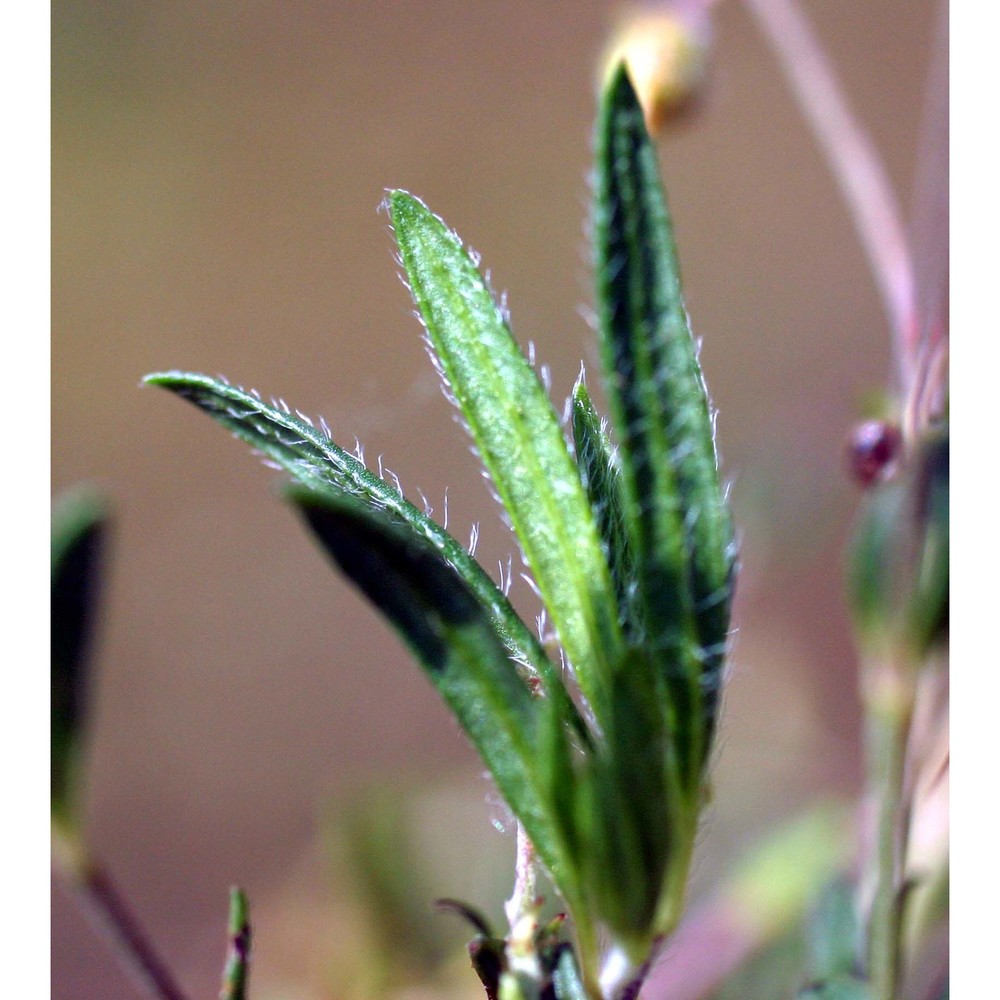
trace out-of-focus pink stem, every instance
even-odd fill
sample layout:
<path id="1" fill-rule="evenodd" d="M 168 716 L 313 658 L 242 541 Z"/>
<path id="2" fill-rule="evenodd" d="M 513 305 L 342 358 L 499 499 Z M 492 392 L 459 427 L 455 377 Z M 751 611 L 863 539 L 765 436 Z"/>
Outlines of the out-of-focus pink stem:
<path id="1" fill-rule="evenodd" d="M 185 993 L 181 990 L 167 966 L 163 963 L 106 870 L 98 864 L 90 864 L 78 884 L 98 925 L 106 930 L 137 980 L 151 996 L 161 1000 L 187 1000 Z"/>
<path id="2" fill-rule="evenodd" d="M 704 904 L 681 923 L 650 974 L 648 981 L 648 995 L 659 1000 L 698 1000 L 711 994 L 761 945 L 761 941 L 725 900 L 713 900 Z"/>
<path id="3" fill-rule="evenodd" d="M 873 272 L 891 328 L 901 388 L 909 384 L 919 333 L 916 320 L 913 264 L 899 207 L 872 141 L 851 111 L 831 65 L 796 0 L 743 0 L 756 17 L 771 44 L 839 184 Z"/>

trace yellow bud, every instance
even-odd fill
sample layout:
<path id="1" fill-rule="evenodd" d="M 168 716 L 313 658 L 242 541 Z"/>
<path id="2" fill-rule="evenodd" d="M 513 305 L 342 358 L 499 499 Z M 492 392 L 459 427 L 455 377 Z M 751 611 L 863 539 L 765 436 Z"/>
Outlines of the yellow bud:
<path id="1" fill-rule="evenodd" d="M 700 90 L 705 78 L 710 34 L 707 12 L 710 2 L 686 1 L 630 10 L 622 15 L 600 62 L 602 84 L 623 60 L 624 61 L 644 112 L 647 128 L 652 136 L 658 134 L 666 124 L 680 116 L 689 106 Z"/>

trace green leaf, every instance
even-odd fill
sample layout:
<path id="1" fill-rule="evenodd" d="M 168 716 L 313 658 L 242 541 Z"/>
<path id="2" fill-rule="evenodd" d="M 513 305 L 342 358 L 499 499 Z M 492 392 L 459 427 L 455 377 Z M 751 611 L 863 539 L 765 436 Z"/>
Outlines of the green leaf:
<path id="1" fill-rule="evenodd" d="M 546 693 L 558 701 L 582 738 L 586 728 L 565 692 L 561 680 L 535 635 L 518 616 L 504 594 L 465 548 L 445 530 L 402 496 L 401 492 L 368 470 L 364 463 L 335 444 L 324 427 L 319 430 L 303 417 L 292 414 L 286 406 L 266 404 L 258 395 L 202 374 L 174 371 L 147 375 L 143 382 L 166 388 L 196 405 L 270 461 L 286 471 L 303 485 L 326 490 L 332 489 L 381 510 L 427 540 L 466 582 L 489 612 L 512 657 L 540 676 Z"/>
<path id="2" fill-rule="evenodd" d="M 654 928 L 663 893 L 668 862 L 675 839 L 685 833 L 679 815 L 670 813 L 664 717 L 654 691 L 651 671 L 640 662 L 643 650 L 630 650 L 628 667 L 616 672 L 612 679 L 609 711 L 602 740 L 578 763 L 574 794 L 574 825 L 570 839 L 579 857 L 579 869 L 596 917 L 614 934 L 615 943 L 625 948 L 639 966 L 643 963 L 656 932 Z"/>
<path id="3" fill-rule="evenodd" d="M 76 777 L 85 722 L 87 686 L 87 656 L 96 618 L 96 607 L 99 594 L 101 560 L 109 525 L 109 514 L 105 500 L 90 488 L 81 487 L 61 497 L 52 510 L 51 630 L 51 802 L 53 818 L 70 831 L 78 821 Z"/>
<path id="4" fill-rule="evenodd" d="M 567 901 L 578 898 L 566 853 L 553 820 L 537 744 L 542 699 L 533 696 L 499 638 L 492 621 L 470 586 L 428 541 L 395 522 L 384 512 L 360 505 L 355 499 L 292 485 L 287 493 L 336 564 L 393 624 L 421 662 L 429 679 L 453 712 L 490 771 L 502 795 L 522 823 L 536 849 Z"/>
<path id="5" fill-rule="evenodd" d="M 728 973 L 722 983 L 706 996 L 706 1000 L 785 1000 L 791 997 L 796 985 L 802 982 L 803 946 L 800 932 L 796 929 L 756 948 L 734 971 Z"/>
<path id="6" fill-rule="evenodd" d="M 230 902 L 228 932 L 229 942 L 226 961 L 220 993 L 220 1000 L 246 1000 L 247 996 L 252 936 L 247 898 L 242 889 L 234 886 L 230 892 Z"/>
<path id="7" fill-rule="evenodd" d="M 552 975 L 552 982 L 555 1000 L 588 1000 L 572 948 L 567 946 L 560 949 L 558 959 Z"/>
<path id="8" fill-rule="evenodd" d="M 846 877 L 840 877 L 824 887 L 807 922 L 806 935 L 810 953 L 810 971 L 814 979 L 821 981 L 840 976 L 849 976 L 857 965 L 862 949 L 863 934 L 858 922 L 856 895 L 855 889 Z"/>
<path id="9" fill-rule="evenodd" d="M 602 703 L 601 682 L 620 655 L 622 644 L 614 592 L 590 507 L 555 413 L 538 376 L 513 339 L 505 319 L 477 267 L 456 236 L 418 200 L 403 191 L 389 193 L 390 211 L 401 258 L 430 342 L 484 464 L 507 511 L 547 609 L 584 694 L 598 714 Z"/>
<path id="10" fill-rule="evenodd" d="M 623 506 L 619 467 L 614 457 L 612 444 L 592 403 L 586 386 L 581 378 L 574 388 L 572 399 L 572 422 L 575 453 L 581 479 L 591 505 L 609 565 L 621 621 L 630 624 L 635 618 L 629 606 L 635 591 L 635 562 L 629 541 Z"/>
<path id="11" fill-rule="evenodd" d="M 371 964 L 380 982 L 389 982 L 398 971 L 407 970 L 411 974 L 426 974 L 438 965 L 446 949 L 438 923 L 427 919 L 427 898 L 437 887 L 425 884 L 419 849 L 414 840 L 410 810 L 413 802 L 405 775 L 400 781 L 390 781 L 383 787 L 367 789 L 363 795 L 349 804 L 337 803 L 337 850 L 351 879 L 352 903 L 363 916 L 370 935 Z"/>
<path id="12" fill-rule="evenodd" d="M 805 812 L 781 824 L 741 857 L 732 872 L 724 877 L 703 912 L 702 927 L 728 926 L 742 943 L 737 949 L 746 956 L 711 993 L 713 1000 L 768 1000 L 788 996 L 796 984 L 828 977 L 834 963 L 840 962 L 847 942 L 841 935 L 840 898 L 832 912 L 822 914 L 822 924 L 839 935 L 826 951 L 816 950 L 810 962 L 806 938 L 824 932 L 820 921 L 811 924 L 807 917 L 819 893 L 850 863 L 854 847 L 855 809 L 850 803 L 829 801 L 811 805 Z M 711 947 L 703 936 L 693 933 L 674 943 L 672 953 L 680 969 Z"/>
<path id="13" fill-rule="evenodd" d="M 919 657 L 947 636 L 949 609 L 949 430 L 945 427 L 934 430 L 916 448 L 912 465 L 901 476 L 872 488 L 860 516 L 849 564 L 848 587 L 859 634 L 864 644 L 876 651 L 901 640 Z"/>
<path id="14" fill-rule="evenodd" d="M 849 861 L 852 826 L 851 814 L 843 804 L 831 801 L 814 804 L 799 816 L 782 824 L 753 848 L 741 861 L 726 889 L 727 906 L 742 914 L 741 919 L 752 927 L 757 936 L 766 939 L 789 927 L 800 926 L 811 902 Z"/>
<path id="15" fill-rule="evenodd" d="M 591 756 L 588 783 L 579 814 L 577 838 L 591 845 L 587 853 L 600 860 L 588 866 L 602 917 L 620 936 L 639 938 L 641 948 L 649 943 L 643 939 L 653 923 L 663 884 L 672 837 L 678 833 L 678 816 L 668 814 L 667 803 L 672 798 L 666 766 L 670 754 L 664 721 L 646 650 L 634 644 L 610 680 L 610 709 L 602 721 L 604 738 Z M 631 619 L 629 604 L 635 591 L 634 561 L 624 519 L 619 469 L 614 459 L 611 443 L 581 379 L 575 387 L 572 399 L 572 420 L 577 462 L 607 553 L 623 622 Z"/>
<path id="16" fill-rule="evenodd" d="M 848 588 L 859 636 L 866 645 L 874 646 L 889 641 L 892 635 L 899 602 L 898 592 L 905 565 L 904 543 L 907 501 L 907 490 L 904 482 L 897 480 L 880 485 L 872 490 L 861 513 L 852 548 L 848 571 Z"/>
<path id="17" fill-rule="evenodd" d="M 918 549 L 915 561 L 913 591 L 907 616 L 907 633 L 910 641 L 919 654 L 925 654 L 933 644 L 946 639 L 948 631 L 950 566 L 949 559 L 949 510 L 950 448 L 948 426 L 931 431 L 918 451 L 915 490 L 915 515 Z"/>
<path id="18" fill-rule="evenodd" d="M 659 652 L 673 710 L 673 727 L 691 784 L 696 787 L 710 746 L 728 630 L 735 557 L 731 520 L 719 479 L 712 414 L 682 298 L 678 263 L 655 150 L 646 131 L 640 106 L 623 65 L 611 78 L 604 93 L 598 123 L 594 223 L 599 334 L 606 389 L 618 443 L 625 516 L 635 557 L 642 615 L 632 630 L 645 633 L 645 644 Z"/>
<path id="19" fill-rule="evenodd" d="M 869 987 L 864 981 L 851 977 L 840 977 L 808 986 L 797 995 L 797 1000 L 873 1000 L 873 995 Z"/>

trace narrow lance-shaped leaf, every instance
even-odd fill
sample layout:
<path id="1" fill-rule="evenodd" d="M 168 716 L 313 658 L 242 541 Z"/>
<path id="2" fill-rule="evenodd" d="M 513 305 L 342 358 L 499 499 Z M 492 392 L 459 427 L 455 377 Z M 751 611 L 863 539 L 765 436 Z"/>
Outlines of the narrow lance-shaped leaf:
<path id="1" fill-rule="evenodd" d="M 96 616 L 96 606 L 100 584 L 100 563 L 108 527 L 108 511 L 105 502 L 92 490 L 80 488 L 58 499 L 52 513 L 51 622 L 51 802 L 53 817 L 70 833 L 76 822 L 76 774 L 85 720 L 87 677 L 87 656 Z"/>
<path id="2" fill-rule="evenodd" d="M 586 385 L 581 379 L 574 388 L 572 399 L 572 422 L 575 453 L 582 482 L 589 498 L 602 542 L 604 546 L 619 607 L 619 619 L 627 624 L 634 618 L 628 606 L 634 597 L 635 582 L 635 566 L 625 519 L 619 469 L 614 458 L 612 444 L 602 426 L 601 418 L 592 404 Z"/>
<path id="3" fill-rule="evenodd" d="M 326 433 L 286 409 L 263 402 L 257 395 L 204 374 L 175 371 L 147 375 L 145 383 L 161 386 L 192 402 L 261 454 L 291 474 L 299 483 L 319 489 L 333 490 L 385 511 L 388 515 L 411 528 L 418 536 L 426 538 L 463 579 L 490 613 L 495 628 L 503 638 L 512 656 L 539 674 L 547 693 L 560 702 L 581 738 L 585 738 L 586 730 L 565 692 L 560 679 L 536 637 L 515 612 L 506 597 L 480 565 L 456 539 L 353 456 L 335 444 Z"/>
<path id="4" fill-rule="evenodd" d="M 688 761 L 685 770 L 695 782 L 708 750 L 728 626 L 734 557 L 731 522 L 719 480 L 710 408 L 681 294 L 678 264 L 655 151 L 647 133 L 635 93 L 623 65 L 612 77 L 604 93 L 598 124 L 594 222 L 598 313 L 602 357 L 613 424 L 618 438 L 626 516 L 636 557 L 646 643 L 661 652 L 674 708 L 677 745 Z"/>
<path id="5" fill-rule="evenodd" d="M 487 285 L 457 237 L 417 199 L 402 191 L 392 191 L 388 200 L 401 259 L 430 342 L 486 468 L 507 511 L 563 647 L 575 669 L 580 687 L 598 713 L 600 681 L 620 655 L 622 644 L 613 589 L 592 513 L 555 413 L 537 374 L 519 349 Z"/>
<path id="6" fill-rule="evenodd" d="M 288 494 L 333 560 L 394 625 L 421 662 L 429 679 L 457 718 L 493 776 L 502 795 L 525 828 L 535 848 L 569 903 L 577 896 L 567 856 L 552 818 L 537 743 L 541 700 L 531 694 L 501 642 L 490 619 L 467 583 L 428 542 L 403 529 L 384 513 L 350 500 L 292 485 Z"/>

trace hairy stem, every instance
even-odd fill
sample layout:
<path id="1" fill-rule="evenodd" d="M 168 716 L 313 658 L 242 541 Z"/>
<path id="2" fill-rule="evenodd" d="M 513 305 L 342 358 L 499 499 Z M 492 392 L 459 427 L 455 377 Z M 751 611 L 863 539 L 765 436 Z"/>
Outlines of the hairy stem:
<path id="1" fill-rule="evenodd" d="M 796 0 L 745 0 L 775 51 L 791 87 L 819 143 L 843 195 L 877 283 L 892 333 L 901 386 L 909 383 L 909 364 L 914 352 L 914 340 L 918 335 L 912 260 L 899 207 L 874 144 L 851 109 L 832 66 Z"/>
<path id="2" fill-rule="evenodd" d="M 537 868 L 534 848 L 522 824 L 518 821 L 515 873 L 515 882 L 512 895 L 505 905 L 506 916 L 512 930 L 524 914 L 535 907 L 537 891 L 536 882 Z"/>

